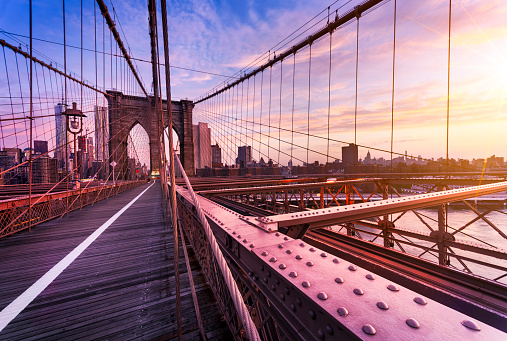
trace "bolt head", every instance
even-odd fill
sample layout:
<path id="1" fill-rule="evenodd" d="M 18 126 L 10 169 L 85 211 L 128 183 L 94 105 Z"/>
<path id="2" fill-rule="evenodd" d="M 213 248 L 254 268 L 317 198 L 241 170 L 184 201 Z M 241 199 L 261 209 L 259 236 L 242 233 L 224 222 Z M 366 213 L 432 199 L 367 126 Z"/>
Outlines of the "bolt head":
<path id="1" fill-rule="evenodd" d="M 344 283 L 344 279 L 341 277 L 337 277 L 336 279 L 335 277 L 335 282 L 340 284 Z"/>
<path id="2" fill-rule="evenodd" d="M 317 296 L 320 300 L 327 300 L 328 298 L 327 294 L 324 292 L 319 292 Z"/>

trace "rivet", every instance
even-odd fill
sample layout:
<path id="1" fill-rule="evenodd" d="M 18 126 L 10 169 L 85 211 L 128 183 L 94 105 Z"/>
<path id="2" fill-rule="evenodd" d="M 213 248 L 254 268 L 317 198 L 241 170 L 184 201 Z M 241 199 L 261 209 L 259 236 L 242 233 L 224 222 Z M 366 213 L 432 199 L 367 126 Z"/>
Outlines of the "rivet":
<path id="1" fill-rule="evenodd" d="M 284 294 L 280 294 L 281 301 L 282 299 L 284 302 L 285 298 L 285 295 Z"/>
<path id="2" fill-rule="evenodd" d="M 359 288 L 356 288 L 352 291 L 357 295 L 363 295 L 364 293 L 364 291 L 363 290 Z"/>
<path id="3" fill-rule="evenodd" d="M 298 260 L 301 260 L 302 258 L 302 256 L 300 255 L 296 255 L 296 257 L 294 257 Z"/>
<path id="4" fill-rule="evenodd" d="M 388 303 L 382 302 L 384 301 L 380 301 L 378 302 L 377 302 L 376 306 L 380 309 L 384 310 L 388 310 L 389 308 L 387 304 Z"/>
<path id="5" fill-rule="evenodd" d="M 412 318 L 410 318 L 406 320 L 406 324 L 413 328 L 417 329 L 421 327 L 420 326 L 419 322 L 418 322 L 414 319 Z"/>
<path id="6" fill-rule="evenodd" d="M 280 233 L 276 232 L 278 233 L 275 233 L 275 236 L 280 236 Z"/>
<path id="7" fill-rule="evenodd" d="M 351 271 L 356 271 L 357 269 L 358 268 L 354 265 L 351 265 L 347 268 Z"/>
<path id="8" fill-rule="evenodd" d="M 275 282 L 275 284 L 278 285 L 280 284 L 279 278 L 278 280 L 276 277 Z"/>
<path id="9" fill-rule="evenodd" d="M 327 300 L 328 298 L 327 294 L 323 292 L 319 292 L 317 296 L 320 300 Z"/>
<path id="10" fill-rule="evenodd" d="M 287 254 L 292 254 L 292 250 L 288 249 L 286 251 Z"/>
<path id="11" fill-rule="evenodd" d="M 323 331 L 324 330 L 319 329 L 317 333 L 320 339 L 323 340 L 325 339 L 325 335 Z"/>
<path id="12" fill-rule="evenodd" d="M 397 286 L 393 284 L 389 284 L 387 287 L 390 291 L 394 291 L 396 292 L 400 290 Z"/>
<path id="13" fill-rule="evenodd" d="M 296 310 L 296 306 L 293 304 L 290 305 L 290 306 L 293 311 L 295 312 Z"/>
<path id="14" fill-rule="evenodd" d="M 232 234 L 236 234 L 236 231 L 233 231 Z"/>
<path id="15" fill-rule="evenodd" d="M 277 260 L 277 258 L 276 257 L 272 257 L 270 260 L 270 262 L 276 262 Z"/>
<path id="16" fill-rule="evenodd" d="M 326 325 L 326 332 L 331 335 L 335 334 L 334 333 L 334 331 L 330 325 Z"/>
<path id="17" fill-rule="evenodd" d="M 246 243 L 249 241 L 246 239 L 244 239 L 243 242 Z"/>
<path id="18" fill-rule="evenodd" d="M 481 329 L 479 325 L 478 325 L 474 322 L 470 320 L 464 320 L 460 322 L 462 323 L 461 324 L 467 328 L 477 331 L 480 331 Z"/>
<path id="19" fill-rule="evenodd" d="M 309 261 L 305 264 L 308 266 L 312 266 L 315 264 L 311 261 Z"/>
<path id="20" fill-rule="evenodd" d="M 306 245 L 303 243 L 298 244 L 301 246 L 299 247 L 304 247 Z"/>
<path id="21" fill-rule="evenodd" d="M 327 257 L 327 254 L 325 253 L 321 253 L 321 257 Z"/>
<path id="22" fill-rule="evenodd" d="M 309 310 L 309 314 L 311 319 L 315 320 L 316 318 L 316 314 L 314 310 Z"/>
<path id="23" fill-rule="evenodd" d="M 420 297 L 416 297 L 412 300 L 418 304 L 422 305 L 426 305 L 427 303 L 427 302 L 424 298 Z"/>
<path id="24" fill-rule="evenodd" d="M 250 244 L 250 248 L 254 248 L 256 246 L 254 244 Z"/>
<path id="25" fill-rule="evenodd" d="M 282 263 L 282 264 L 279 265 L 279 268 L 281 269 L 285 269 L 288 267 L 286 265 Z"/>
<path id="26" fill-rule="evenodd" d="M 263 251 L 261 255 L 263 256 L 266 256 L 270 254 L 266 251 L 265 251 L 264 252 Z"/>
<path id="27" fill-rule="evenodd" d="M 341 262 L 336 258 L 333 259 L 333 263 L 339 264 L 337 263 Z"/>
<path id="28" fill-rule="evenodd" d="M 341 277 L 337 277 L 336 279 L 335 277 L 335 282 L 340 284 L 343 283 L 344 283 L 344 279 Z"/>
<path id="29" fill-rule="evenodd" d="M 369 335 L 375 335 L 376 333 L 376 331 L 374 327 L 369 324 L 367 324 L 362 327 L 363 332 Z"/>
<path id="30" fill-rule="evenodd" d="M 287 287 L 286 286 L 284 292 L 285 290 L 285 294 L 290 295 L 290 289 Z"/>
<path id="31" fill-rule="evenodd" d="M 266 284 L 268 281 L 267 277 L 264 277 L 263 280 Z"/>
<path id="32" fill-rule="evenodd" d="M 280 249 L 284 247 L 283 244 L 279 244 L 278 247 L 279 249 L 280 247 Z"/>
<path id="33" fill-rule="evenodd" d="M 302 284 L 303 287 L 307 288 L 311 286 L 310 282 L 307 281 L 303 281 Z"/>
<path id="34" fill-rule="evenodd" d="M 264 271 L 264 267 L 262 264 L 260 267 L 261 272 L 262 271 Z"/>
<path id="35" fill-rule="evenodd" d="M 275 291 L 276 291 L 276 286 L 273 284 L 271 287 L 272 290 Z"/>
<path id="36" fill-rule="evenodd" d="M 312 252 L 315 252 L 316 250 L 316 249 L 312 247 L 313 248 L 308 249 Z"/>
<path id="37" fill-rule="evenodd" d="M 249 271 L 248 274 L 250 276 L 252 276 L 254 273 L 251 271 Z"/>
<path id="38" fill-rule="evenodd" d="M 286 241 L 290 239 L 288 237 L 284 237 L 285 242 Z"/>
<path id="39" fill-rule="evenodd" d="M 271 277 L 271 272 L 269 271 L 267 271 L 267 277 L 271 278 L 269 277 Z"/>
<path id="40" fill-rule="evenodd" d="M 338 314 L 343 317 L 347 316 L 349 313 L 347 309 L 343 307 L 341 307 L 337 309 Z"/>
<path id="41" fill-rule="evenodd" d="M 374 280 L 375 278 L 376 277 L 372 274 L 367 274 L 365 277 L 370 280 Z"/>
<path id="42" fill-rule="evenodd" d="M 238 239 L 243 237 L 240 235 L 237 236 Z"/>
<path id="43" fill-rule="evenodd" d="M 301 307 L 302 306 L 302 302 L 300 298 L 297 298 L 296 300 L 296 304 Z"/>
<path id="44" fill-rule="evenodd" d="M 293 271 L 291 272 L 290 272 L 289 276 L 293 278 L 297 277 L 297 272 Z"/>

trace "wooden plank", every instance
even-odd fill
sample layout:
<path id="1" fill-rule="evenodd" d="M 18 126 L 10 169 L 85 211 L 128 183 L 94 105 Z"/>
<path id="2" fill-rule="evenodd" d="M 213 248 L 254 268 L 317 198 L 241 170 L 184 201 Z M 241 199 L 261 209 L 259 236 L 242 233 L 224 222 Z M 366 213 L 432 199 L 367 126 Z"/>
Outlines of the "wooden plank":
<path id="1" fill-rule="evenodd" d="M 165 230 L 160 185 L 155 184 L 96 240 L 0 333 L 0 339 L 23 340 L 55 339 L 62 340 L 91 339 L 126 340 L 176 339 L 177 335 L 172 233 Z M 56 219 L 37 226 L 31 233 L 23 232 L 0 240 L 0 309 L 4 308 L 100 226 L 148 186 L 144 185 L 94 205 L 70 213 L 68 218 Z M 211 339 L 232 339 L 231 335 L 220 313 L 212 292 L 201 270 L 193 252 L 189 249 L 192 270 L 206 334 Z M 183 336 L 185 340 L 200 340 L 185 266 L 180 266 L 182 317 Z M 180 264 L 185 262 L 181 251 Z"/>

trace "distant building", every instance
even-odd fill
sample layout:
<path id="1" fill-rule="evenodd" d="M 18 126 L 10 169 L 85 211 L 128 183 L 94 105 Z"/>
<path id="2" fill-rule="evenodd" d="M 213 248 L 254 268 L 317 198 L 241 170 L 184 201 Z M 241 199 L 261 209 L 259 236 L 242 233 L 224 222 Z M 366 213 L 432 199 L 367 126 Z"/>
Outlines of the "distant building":
<path id="1" fill-rule="evenodd" d="M 42 141 L 34 140 L 34 155 L 40 155 L 48 153 L 48 142 L 46 141 Z"/>
<path id="2" fill-rule="evenodd" d="M 43 156 L 33 160 L 32 170 L 33 178 L 33 183 L 56 183 L 58 180 L 58 160 L 54 158 L 46 157 L 48 156 Z"/>
<path id="3" fill-rule="evenodd" d="M 196 169 L 199 169 L 207 167 L 211 168 L 212 164 L 211 139 L 211 130 L 206 123 L 199 122 L 198 125 L 193 125 L 194 151 L 194 165 Z"/>
<path id="4" fill-rule="evenodd" d="M 349 144 L 349 146 L 346 146 L 342 147 L 342 161 L 345 166 L 352 166 L 357 165 L 358 161 L 358 146 L 355 144 Z"/>
<path id="5" fill-rule="evenodd" d="M 17 148 L 4 148 L 0 153 L 0 168 L 8 169 L 9 168 L 13 167 L 18 164 L 21 163 L 22 159 L 21 153 L 21 149 Z"/>
<path id="6" fill-rule="evenodd" d="M 108 124 L 107 107 L 102 107 L 94 106 L 95 114 L 95 154 L 94 156 L 96 160 L 104 161 L 108 159 L 109 154 L 108 147 L 109 143 L 108 142 L 109 138 L 108 129 Z"/>
<path id="7" fill-rule="evenodd" d="M 218 144 L 217 142 L 216 144 L 211 146 L 212 154 L 212 168 L 219 168 L 223 166 L 222 162 L 221 153 L 221 149 Z"/>
<path id="8" fill-rule="evenodd" d="M 236 164 L 243 168 L 245 167 L 252 162 L 251 146 L 245 146 L 247 145 L 238 147 L 238 156 L 236 160 Z"/>
<path id="9" fill-rule="evenodd" d="M 66 122 L 66 117 L 64 114 L 66 110 L 66 105 L 61 103 L 60 103 L 55 106 L 55 122 L 56 142 L 55 157 L 58 161 L 58 168 L 65 170 L 66 167 L 68 170 L 72 169 L 72 163 L 69 162 L 71 152 L 73 137 L 72 133 L 68 132 Z"/>

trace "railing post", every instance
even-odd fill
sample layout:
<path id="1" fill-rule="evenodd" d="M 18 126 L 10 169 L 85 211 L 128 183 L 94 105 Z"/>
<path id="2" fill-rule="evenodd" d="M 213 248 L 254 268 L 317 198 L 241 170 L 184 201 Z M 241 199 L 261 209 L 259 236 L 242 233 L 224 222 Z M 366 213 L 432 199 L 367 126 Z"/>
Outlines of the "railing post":
<path id="1" fill-rule="evenodd" d="M 449 265 L 450 261 L 449 256 L 445 254 L 447 252 L 447 248 L 445 244 L 445 239 L 447 232 L 447 214 L 446 210 L 447 210 L 446 204 L 438 205 L 438 228 L 437 241 L 439 252 L 439 257 L 438 257 L 440 265 Z M 444 190 L 443 186 L 439 186 L 438 190 L 440 191 Z"/>
<path id="2" fill-rule="evenodd" d="M 324 197 L 324 186 L 321 186 L 320 189 L 320 209 L 325 208 Z"/>
<path id="3" fill-rule="evenodd" d="M 355 201 L 351 200 L 350 193 L 350 189 L 349 185 L 345 185 L 346 203 L 346 205 L 349 205 L 355 203 L 353 202 Z M 348 223 L 346 224 L 347 234 L 349 236 L 355 236 L 354 224 L 352 223 Z"/>
<path id="4" fill-rule="evenodd" d="M 300 211 L 304 211 L 305 210 L 304 193 L 304 189 L 300 189 L 300 202 L 299 209 Z"/>
<path id="5" fill-rule="evenodd" d="M 384 240 L 384 247 L 389 248 L 394 247 L 394 243 L 391 239 L 393 236 L 389 229 L 395 226 L 394 225 L 393 223 L 389 221 L 389 215 L 384 215 L 382 221 L 380 221 L 381 227 L 382 225 Z M 378 187 L 379 185 L 383 195 L 383 200 L 385 200 L 389 199 L 389 195 L 388 193 L 389 189 L 389 185 L 386 185 L 384 188 L 381 184 L 377 184 Z"/>

